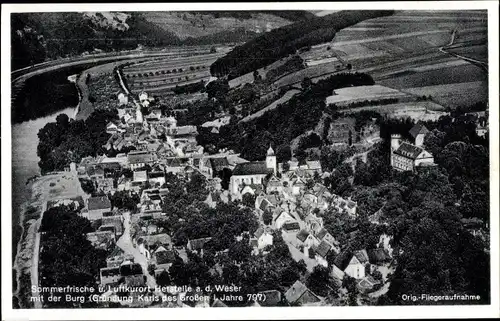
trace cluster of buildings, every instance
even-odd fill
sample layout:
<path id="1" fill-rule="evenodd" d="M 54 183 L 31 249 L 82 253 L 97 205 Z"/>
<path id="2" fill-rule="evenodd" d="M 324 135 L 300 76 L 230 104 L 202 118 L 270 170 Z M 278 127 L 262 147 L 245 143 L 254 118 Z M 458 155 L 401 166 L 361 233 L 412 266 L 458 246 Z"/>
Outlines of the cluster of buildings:
<path id="1" fill-rule="evenodd" d="M 164 186 L 167 174 L 171 173 L 185 179 L 195 172 L 206 177 L 209 193 L 205 203 L 214 208 L 218 202 L 252 199 L 255 215 L 259 218 L 260 227 L 248 238 L 254 254 L 264 253 L 273 242 L 273 235 L 279 231 L 288 246 L 294 260 L 305 262 L 309 271 L 318 265 L 327 267 L 336 279 L 341 280 L 346 274 L 358 280 L 358 286 L 368 288 L 380 282 L 372 277 L 373 272 L 386 265 L 392 259 L 384 242 L 377 249 L 346 254 L 333 232 L 324 225 L 324 217 L 333 211 L 353 219 L 357 218 L 357 202 L 334 194 L 318 181 L 324 175 L 320 161 L 308 161 L 300 162 L 295 159 L 285 163 L 278 163 L 273 147 L 269 146 L 265 160 L 250 162 L 229 151 L 213 155 L 204 154 L 202 146 L 196 145 L 196 126 L 178 126 L 174 117 L 162 115 L 161 110 L 153 108 L 143 117 L 141 109 L 148 107 L 141 100 L 141 108 L 119 108 L 120 122 L 107 124 L 106 130 L 111 136 L 104 148 L 116 151 L 115 156 L 87 157 L 78 164 L 71 164 L 70 169 L 76 172 L 79 178 L 90 182 L 99 196 L 92 196 L 86 200 L 82 215 L 92 221 L 101 223 L 97 231 L 90 233 L 86 236 L 95 246 L 111 250 L 124 232 L 124 219 L 119 209 L 113 207 L 107 195 L 113 195 L 119 191 L 137 195 L 136 209 L 130 215 L 130 234 L 133 245 L 153 268 L 152 276 L 158 277 L 163 271 L 168 271 L 178 258 L 188 262 L 187 250 L 203 254 L 203 248 L 211 238 L 189 239 L 186 246 L 174 246 L 170 234 L 153 222 L 168 216 L 163 211 L 164 196 L 170 191 Z M 138 268 L 132 257 L 125 255 L 117 248 L 109 255 L 107 266 L 101 269 L 100 277 L 102 286 L 123 283 L 137 286 L 145 283 L 144 271 Z M 429 158 L 421 146 L 426 132 L 425 126 L 416 126 L 411 132 L 415 139 L 414 145 L 407 142 L 391 142 L 392 163 L 394 167 L 405 171 L 416 163 L 409 165 L 401 159 L 411 157 L 404 151 L 412 146 L 421 150 L 415 159 L 421 162 Z M 290 304 L 316 304 L 321 300 L 298 280 L 284 295 Z M 341 144 L 349 134 L 338 133 L 330 137 L 338 137 Z M 347 132 L 351 127 L 339 124 L 338 129 Z M 227 189 L 222 188 L 222 178 L 229 180 Z M 125 98 L 121 97 L 123 104 L 127 106 Z M 338 258 L 333 263 L 331 257 Z"/>
<path id="2" fill-rule="evenodd" d="M 430 166 L 434 165 L 434 159 L 432 154 L 423 148 L 424 140 L 429 131 L 423 124 L 417 123 L 409 132 L 412 138 L 412 141 L 405 141 L 400 134 L 391 134 L 391 166 L 395 169 L 401 171 L 413 171 L 420 166 Z"/>

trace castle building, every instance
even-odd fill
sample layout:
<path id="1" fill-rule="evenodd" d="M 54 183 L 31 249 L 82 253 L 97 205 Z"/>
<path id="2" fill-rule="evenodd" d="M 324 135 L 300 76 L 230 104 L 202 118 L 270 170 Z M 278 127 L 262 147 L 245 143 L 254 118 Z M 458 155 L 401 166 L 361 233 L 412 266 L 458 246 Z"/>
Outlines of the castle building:
<path id="1" fill-rule="evenodd" d="M 414 171 L 417 166 L 423 166 L 434 165 L 434 159 L 432 154 L 422 148 L 425 136 L 429 131 L 423 124 L 416 124 L 409 132 L 414 139 L 414 144 L 403 140 L 400 134 L 391 134 L 391 166 L 395 169 L 401 171 Z"/>
<path id="2" fill-rule="evenodd" d="M 266 161 L 249 162 L 237 164 L 230 179 L 230 189 L 231 193 L 238 195 L 239 191 L 242 185 L 262 185 L 265 177 L 270 174 L 276 174 L 277 170 L 277 166 L 275 153 L 271 146 L 270 146 L 267 152 Z"/>

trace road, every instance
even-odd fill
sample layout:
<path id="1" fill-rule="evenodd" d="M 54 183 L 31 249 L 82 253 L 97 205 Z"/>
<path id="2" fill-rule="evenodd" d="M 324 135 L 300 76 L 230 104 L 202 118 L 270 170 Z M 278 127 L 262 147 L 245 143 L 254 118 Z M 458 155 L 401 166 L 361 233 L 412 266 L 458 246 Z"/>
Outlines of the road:
<path id="1" fill-rule="evenodd" d="M 439 48 L 440 53 L 441 52 L 455 57 L 466 61 L 477 65 L 483 69 L 483 70 L 488 71 L 488 63 L 471 58 L 460 55 L 457 54 L 449 51 L 447 49 L 453 45 L 455 40 L 456 36 L 457 29 L 454 29 L 451 38 L 450 43 L 445 46 Z"/>
<path id="2" fill-rule="evenodd" d="M 142 267 L 143 273 L 146 277 L 146 284 L 149 288 L 154 289 L 154 294 L 162 298 L 163 302 L 168 302 L 165 297 L 167 296 L 162 292 L 157 290 L 157 284 L 155 278 L 149 274 L 148 269 L 148 260 L 144 255 L 140 253 L 138 249 L 133 245 L 130 234 L 130 212 L 123 213 L 124 221 L 124 230 L 123 234 L 117 242 L 117 246 L 121 248 L 124 252 L 126 254 L 132 255 L 135 263 L 139 263 Z"/>

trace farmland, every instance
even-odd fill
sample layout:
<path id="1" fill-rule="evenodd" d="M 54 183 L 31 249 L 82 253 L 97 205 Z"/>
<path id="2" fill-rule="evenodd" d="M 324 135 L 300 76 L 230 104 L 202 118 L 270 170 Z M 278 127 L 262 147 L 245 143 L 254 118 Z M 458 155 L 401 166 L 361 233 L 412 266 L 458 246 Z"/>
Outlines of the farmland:
<path id="1" fill-rule="evenodd" d="M 374 85 L 372 86 L 362 86 L 342 88 L 335 90 L 335 94 L 326 98 L 326 104 L 336 104 L 336 105 L 366 100 L 397 99 L 405 98 L 409 95 L 396 90 L 378 85 Z"/>
<path id="2" fill-rule="evenodd" d="M 171 57 L 140 62 L 127 66 L 122 69 L 122 73 L 127 84 L 131 92 L 136 94 L 143 90 L 158 94 L 169 93 L 177 86 L 182 86 L 200 82 L 207 82 L 210 78 L 209 65 L 226 52 L 227 48 L 218 48 L 218 52 L 214 53 L 207 50 L 201 50 L 197 52 L 177 52 L 177 55 L 172 55 Z"/>
<path id="3" fill-rule="evenodd" d="M 434 101 L 446 107 L 454 108 L 462 103 L 486 101 L 488 97 L 487 88 L 487 73 L 479 66 L 452 54 L 487 62 L 487 17 L 485 12 L 477 11 L 464 13 L 456 11 L 429 12 L 425 11 L 400 11 L 391 16 L 383 17 L 367 20 L 338 32 L 333 41 L 311 49 L 322 50 L 328 45 L 346 63 L 352 64 L 354 70 L 369 73 L 378 84 L 421 96 L 430 94 Z M 447 49 L 450 54 L 438 50 L 442 47 L 450 45 L 452 38 L 454 43 Z M 456 30 L 455 36 L 451 37 Z"/>
<path id="4" fill-rule="evenodd" d="M 345 109 L 340 111 L 343 113 L 348 113 L 357 112 L 365 110 L 372 110 L 392 118 L 405 118 L 409 117 L 415 120 L 436 120 L 440 117 L 447 114 L 447 113 L 443 111 L 443 107 L 433 102 L 427 101 L 422 101 L 418 102 L 408 102 L 391 104 L 380 106 L 372 106 L 358 107 L 354 109 Z"/>

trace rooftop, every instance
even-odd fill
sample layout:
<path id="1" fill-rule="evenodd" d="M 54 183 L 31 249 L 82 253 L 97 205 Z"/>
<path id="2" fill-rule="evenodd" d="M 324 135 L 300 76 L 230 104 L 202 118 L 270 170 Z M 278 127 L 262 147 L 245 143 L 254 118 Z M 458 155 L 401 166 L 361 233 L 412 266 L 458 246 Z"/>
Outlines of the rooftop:
<path id="1" fill-rule="evenodd" d="M 96 210 L 107 209 L 111 208 L 111 203 L 107 196 L 100 196 L 96 197 L 92 197 L 88 199 L 88 209 L 91 210 Z"/>
<path id="2" fill-rule="evenodd" d="M 233 172 L 233 176 L 236 175 L 244 176 L 245 175 L 266 175 L 273 172 L 273 170 L 268 168 L 265 161 L 260 161 L 256 162 L 252 162 L 244 163 L 237 164 Z"/>

